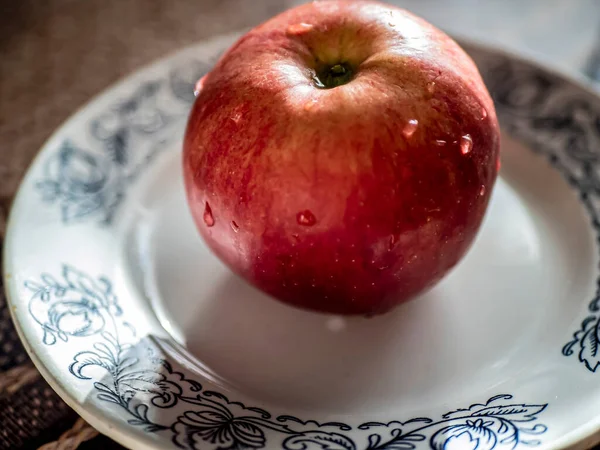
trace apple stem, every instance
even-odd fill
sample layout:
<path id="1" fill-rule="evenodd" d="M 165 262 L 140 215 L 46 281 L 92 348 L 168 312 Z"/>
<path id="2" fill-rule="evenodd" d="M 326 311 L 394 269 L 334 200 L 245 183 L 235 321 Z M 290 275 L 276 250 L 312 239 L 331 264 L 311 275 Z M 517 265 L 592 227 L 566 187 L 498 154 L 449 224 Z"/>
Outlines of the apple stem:
<path id="1" fill-rule="evenodd" d="M 337 87 L 347 83 L 353 78 L 353 72 L 350 66 L 345 63 L 339 63 L 332 66 L 327 66 L 313 77 L 315 84 L 318 88 L 329 89 Z"/>
<path id="2" fill-rule="evenodd" d="M 335 64 L 337 65 L 332 66 L 330 70 L 331 73 L 336 76 L 342 75 L 346 73 L 346 69 L 340 64 Z"/>

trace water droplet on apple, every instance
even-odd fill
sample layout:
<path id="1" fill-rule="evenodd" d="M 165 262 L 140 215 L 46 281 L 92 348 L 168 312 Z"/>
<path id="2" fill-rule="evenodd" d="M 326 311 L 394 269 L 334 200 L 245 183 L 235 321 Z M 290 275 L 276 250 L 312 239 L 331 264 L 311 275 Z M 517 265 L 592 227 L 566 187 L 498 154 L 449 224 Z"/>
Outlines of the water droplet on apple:
<path id="1" fill-rule="evenodd" d="M 305 210 L 300 212 L 299 212 L 296 217 L 297 221 L 298 224 L 304 226 L 313 226 L 316 222 L 316 218 L 313 213 L 309 210 Z"/>
<path id="2" fill-rule="evenodd" d="M 393 234 L 390 236 L 389 243 L 388 251 L 389 249 L 391 251 L 394 247 L 398 240 L 398 236 L 394 234 Z"/>
<path id="3" fill-rule="evenodd" d="M 299 235 L 297 234 L 292 234 L 292 237 L 295 239 L 293 240 L 299 241 Z"/>
<path id="4" fill-rule="evenodd" d="M 327 327 L 330 331 L 335 332 L 339 332 L 346 328 L 346 320 L 341 317 L 331 317 L 327 322 Z"/>
<path id="5" fill-rule="evenodd" d="M 481 120 L 484 120 L 488 115 L 487 111 L 483 106 L 481 112 L 482 115 Z"/>
<path id="6" fill-rule="evenodd" d="M 445 146 L 447 143 L 447 141 L 443 140 L 435 140 L 435 144 L 438 146 Z"/>
<path id="7" fill-rule="evenodd" d="M 469 153 L 471 151 L 473 144 L 471 137 L 469 134 L 465 134 L 467 135 L 462 136 L 460 142 L 460 149 L 462 154 L 465 155 Z"/>
<path id="8" fill-rule="evenodd" d="M 485 185 L 481 185 L 480 191 L 479 194 L 480 196 L 484 196 L 486 191 Z"/>
<path id="9" fill-rule="evenodd" d="M 411 137 L 415 132 L 418 126 L 418 120 L 414 119 L 412 119 L 408 121 L 408 122 L 404 127 L 402 131 L 402 133 L 407 139 Z"/>
<path id="10" fill-rule="evenodd" d="M 312 99 L 310 100 L 304 104 L 304 109 L 305 111 L 309 111 L 311 109 L 317 104 L 317 100 L 316 99 Z"/>
<path id="11" fill-rule="evenodd" d="M 201 91 L 203 89 L 206 76 L 205 74 L 204 76 L 199 79 L 196 84 L 194 90 L 194 96 L 196 96 L 197 97 Z"/>
<path id="12" fill-rule="evenodd" d="M 211 227 L 214 226 L 215 222 L 211 208 L 208 202 L 206 202 L 204 211 L 203 215 L 203 219 L 207 227 Z"/>
<path id="13" fill-rule="evenodd" d="M 239 230 L 239 225 L 234 221 L 231 222 L 231 227 L 234 232 L 237 233 Z"/>
<path id="14" fill-rule="evenodd" d="M 433 94 L 435 91 L 435 89 L 436 83 L 433 81 L 429 82 L 428 82 L 426 86 L 427 91 L 429 94 Z"/>
<path id="15" fill-rule="evenodd" d="M 305 23 L 296 23 L 298 24 L 293 24 L 287 27 L 287 34 L 292 35 L 296 35 L 296 36 L 304 34 L 312 30 L 314 27 L 313 25 Z"/>
<path id="16" fill-rule="evenodd" d="M 242 114 L 239 112 L 237 112 L 231 116 L 231 120 L 235 123 L 238 124 L 242 117 Z"/>

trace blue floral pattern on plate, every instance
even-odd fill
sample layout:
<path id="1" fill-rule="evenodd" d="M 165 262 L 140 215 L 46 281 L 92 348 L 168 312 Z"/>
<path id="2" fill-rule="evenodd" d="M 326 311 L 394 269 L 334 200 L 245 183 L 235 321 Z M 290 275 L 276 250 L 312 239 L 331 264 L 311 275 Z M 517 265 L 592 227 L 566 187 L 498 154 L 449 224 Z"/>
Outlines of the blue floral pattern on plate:
<path id="1" fill-rule="evenodd" d="M 487 85 L 494 99 L 498 115 L 503 127 L 513 136 L 529 144 L 534 151 L 544 155 L 578 193 L 581 202 L 587 211 L 596 234 L 597 249 L 600 250 L 600 173 L 598 169 L 598 149 L 600 145 L 600 109 L 594 96 L 574 96 L 570 91 L 570 83 L 532 65 L 513 59 L 496 57 L 488 61 L 489 56 L 475 50 L 473 55 L 478 63 L 484 67 L 483 74 Z M 589 314 L 582 322 L 580 328 L 564 346 L 562 350 L 563 355 L 569 357 L 576 354 L 579 360 L 589 371 L 594 372 L 600 367 L 600 275 L 596 282 L 596 291 L 588 307 Z"/>
<path id="2" fill-rule="evenodd" d="M 106 112 L 90 121 L 89 130 L 90 139 L 85 143 L 70 139 L 64 140 L 55 153 L 45 164 L 43 177 L 36 183 L 44 202 L 59 205 L 62 221 L 66 224 L 94 220 L 103 225 L 110 225 L 126 193 L 127 188 L 159 153 L 179 136 L 194 97 L 194 84 L 208 69 L 207 63 L 192 61 L 175 69 L 166 78 L 144 82 L 127 98 L 115 104 Z"/>
<path id="3" fill-rule="evenodd" d="M 537 420 L 548 405 L 514 403 L 511 395 L 496 395 L 486 402 L 450 412 L 438 418 L 414 418 L 406 421 L 368 422 L 354 427 L 345 423 L 335 422 L 321 423 L 286 415 L 275 416 L 265 410 L 230 400 L 219 392 L 204 389 L 202 384 L 181 371 L 175 370 L 169 361 L 155 356 L 149 347 L 143 359 L 131 352 L 135 338 L 135 328 L 122 320 L 123 312 L 113 291 L 111 282 L 105 277 L 95 278 L 69 265 L 63 265 L 61 277 L 43 273 L 37 280 L 27 280 L 24 285 L 32 292 L 28 309 L 43 331 L 45 345 L 59 345 L 71 338 L 96 337 L 95 343 L 89 349 L 75 353 L 69 371 L 74 377 L 92 382 L 99 400 L 113 404 L 127 413 L 129 424 L 151 433 L 170 433 L 174 444 L 181 449 L 209 449 L 220 450 L 257 449 L 277 447 L 289 450 L 301 450 L 311 448 L 349 450 L 408 450 L 427 445 L 434 450 L 445 450 L 450 444 L 465 445 L 478 450 L 513 449 L 519 446 L 535 446 L 541 444 L 540 437 L 548 428 Z M 158 411 L 185 405 L 173 421 L 160 421 Z M 101 369 L 106 376 L 100 377 L 93 367 Z"/>

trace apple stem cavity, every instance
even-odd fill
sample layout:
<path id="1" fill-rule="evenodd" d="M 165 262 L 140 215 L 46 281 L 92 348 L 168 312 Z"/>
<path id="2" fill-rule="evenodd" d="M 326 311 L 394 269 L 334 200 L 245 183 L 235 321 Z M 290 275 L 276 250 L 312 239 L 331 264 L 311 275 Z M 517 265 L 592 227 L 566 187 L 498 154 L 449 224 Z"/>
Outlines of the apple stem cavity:
<path id="1" fill-rule="evenodd" d="M 313 77 L 313 81 L 318 88 L 325 89 L 331 89 L 348 83 L 353 78 L 354 72 L 348 63 L 339 63 L 331 66 L 327 66 L 317 72 Z"/>

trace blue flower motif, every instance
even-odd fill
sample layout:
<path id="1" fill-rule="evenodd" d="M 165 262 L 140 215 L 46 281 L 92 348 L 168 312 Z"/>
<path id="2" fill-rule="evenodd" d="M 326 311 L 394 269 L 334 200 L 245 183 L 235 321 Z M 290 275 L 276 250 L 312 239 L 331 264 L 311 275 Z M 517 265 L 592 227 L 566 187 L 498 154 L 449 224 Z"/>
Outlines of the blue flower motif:
<path id="1" fill-rule="evenodd" d="M 216 450 L 243 450 L 264 448 L 266 441 L 263 430 L 246 418 L 235 418 L 227 409 L 221 408 L 217 410 L 208 410 L 195 412 L 189 411 L 184 413 L 173 426 L 174 436 L 173 440 L 180 448 L 189 449 L 208 448 L 206 444 L 210 444 L 210 448 Z"/>
<path id="2" fill-rule="evenodd" d="M 486 81 L 490 88 L 494 98 L 499 105 L 510 108 L 514 114 L 535 117 L 538 113 L 540 108 L 548 98 L 551 91 L 555 86 L 553 80 L 549 79 L 544 73 L 537 71 L 522 70 L 524 68 L 518 68 L 503 62 L 500 67 L 490 71 L 486 77 Z"/>
<path id="3" fill-rule="evenodd" d="M 63 223 L 70 223 L 93 214 L 99 214 L 105 223 L 110 222 L 114 211 L 122 196 L 122 184 L 115 171 L 111 172 L 109 164 L 102 159 L 77 147 L 71 141 L 65 141 L 57 153 L 45 164 L 45 176 L 43 180 L 37 183 L 37 188 L 41 191 L 43 199 L 47 202 L 60 204 Z"/>
<path id="4" fill-rule="evenodd" d="M 70 336 L 81 337 L 94 335 L 103 331 L 108 319 L 120 316 L 122 312 L 113 293 L 111 284 L 104 278 L 96 280 L 66 264 L 63 268 L 63 280 L 57 279 L 48 274 L 42 275 L 40 281 L 29 280 L 24 285 L 34 293 L 29 303 L 29 310 L 31 315 L 41 327 L 44 333 L 43 342 L 48 345 L 54 345 L 58 339 L 67 342 Z"/>
<path id="5" fill-rule="evenodd" d="M 117 106 L 118 113 L 123 119 L 125 123 L 137 132 L 149 134 L 154 133 L 164 127 L 168 120 L 167 115 L 157 106 L 157 98 L 161 89 L 162 81 L 150 81 L 143 84 L 126 100 Z"/>
<path id="6" fill-rule="evenodd" d="M 497 443 L 497 435 L 493 428 L 494 422 L 490 420 L 476 419 L 478 420 L 467 420 L 463 423 L 452 425 L 441 429 L 431 437 L 431 447 L 436 450 L 459 450 L 463 449 L 480 450 L 491 450 L 495 448 Z"/>
<path id="7" fill-rule="evenodd" d="M 104 328 L 105 320 L 97 307 L 83 298 L 78 301 L 66 301 L 54 303 L 48 310 L 48 320 L 51 326 L 60 332 L 59 333 L 71 336 L 87 336 L 95 334 L 99 332 Z"/>

